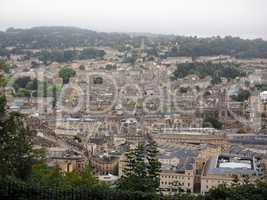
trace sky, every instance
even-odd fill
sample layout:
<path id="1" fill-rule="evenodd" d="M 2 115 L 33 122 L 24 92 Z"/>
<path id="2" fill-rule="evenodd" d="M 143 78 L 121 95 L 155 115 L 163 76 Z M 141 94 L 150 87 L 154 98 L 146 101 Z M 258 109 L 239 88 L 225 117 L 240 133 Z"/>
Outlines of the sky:
<path id="1" fill-rule="evenodd" d="M 0 30 L 4 30 L 9 27 L 24 28 L 29 28 L 35 26 L 74 26 L 98 31 L 109 32 L 132 32 L 155 33 L 186 35 L 205 37 L 218 35 L 223 36 L 227 35 L 238 36 L 245 38 L 260 38 L 267 39 L 267 0 L 0 0 Z"/>

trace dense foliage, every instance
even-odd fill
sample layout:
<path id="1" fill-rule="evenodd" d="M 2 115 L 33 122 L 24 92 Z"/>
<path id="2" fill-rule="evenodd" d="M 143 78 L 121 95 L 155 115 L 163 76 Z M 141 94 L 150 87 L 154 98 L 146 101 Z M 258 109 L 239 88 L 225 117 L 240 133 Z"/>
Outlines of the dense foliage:
<path id="1" fill-rule="evenodd" d="M 83 169 L 81 172 L 75 171 L 69 172 L 65 172 L 63 173 L 58 166 L 50 167 L 49 168 L 45 162 L 41 162 L 33 165 L 32 166 L 32 170 L 30 182 L 41 186 L 63 188 L 69 189 L 79 187 L 85 186 L 90 187 L 94 185 L 99 185 L 97 178 L 93 176 L 90 169 L 88 168 Z"/>
<path id="2" fill-rule="evenodd" d="M 171 56 L 190 56 L 194 57 L 203 56 L 226 55 L 228 55 L 240 58 L 257 58 L 255 57 L 263 58 L 267 58 L 267 42 L 261 39 L 250 40 L 246 40 L 235 37 L 228 36 L 224 38 L 218 37 L 207 38 L 187 37 L 177 37 L 176 40 L 178 44 L 169 50 L 168 55 Z"/>
<path id="3" fill-rule="evenodd" d="M 208 116 L 204 119 L 203 123 L 203 127 L 206 127 L 218 129 L 222 129 L 223 123 L 221 122 L 216 118 L 212 116 Z"/>
<path id="4" fill-rule="evenodd" d="M 76 50 L 66 50 L 48 51 L 44 50 L 33 55 L 33 56 L 38 58 L 41 61 L 45 63 L 43 64 L 48 64 L 55 61 L 56 62 L 70 62 L 76 59 L 76 60 L 83 59 L 90 59 L 103 58 L 104 54 L 105 56 L 105 52 L 104 50 L 100 50 L 93 48 L 86 48 L 80 51 Z"/>
<path id="5" fill-rule="evenodd" d="M 11 113 L 6 119 L 1 121 L 0 126 L 1 126 L 0 141 L 0 176 L 5 176 L 9 175 L 24 179 L 30 175 L 31 171 L 31 167 L 33 160 L 33 153 L 31 145 L 32 134 L 31 132 L 25 123 L 23 116 L 17 113 Z"/>
<path id="6" fill-rule="evenodd" d="M 237 77 L 243 76 L 246 74 L 240 70 L 237 66 L 231 63 L 221 63 L 201 62 L 194 62 L 192 63 L 186 63 L 178 64 L 177 67 L 172 76 L 172 79 L 176 79 L 183 78 L 189 75 L 193 74 L 198 76 L 202 78 L 209 76 L 212 78 L 212 82 L 216 84 L 221 82 L 221 78 L 233 79 Z"/>
<path id="7" fill-rule="evenodd" d="M 63 80 L 64 85 L 65 84 L 69 83 L 69 80 L 70 78 L 75 76 L 76 74 L 76 73 L 73 69 L 66 66 L 64 67 L 62 67 L 59 72 L 59 78 L 60 76 Z"/>
<path id="8" fill-rule="evenodd" d="M 267 58 L 267 42 L 261 39 L 249 40 L 242 39 L 235 37 L 228 36 L 224 38 L 218 37 L 204 38 L 167 35 L 155 35 L 151 34 L 145 35 L 134 35 L 115 33 L 103 33 L 72 27 L 37 27 L 29 29 L 20 29 L 10 28 L 4 32 L 0 32 L 0 56 L 7 56 L 15 52 L 19 53 L 23 49 L 45 49 L 49 48 L 56 49 L 60 49 L 78 47 L 97 46 L 105 46 L 115 48 L 121 51 L 125 51 L 129 49 L 129 47 L 135 48 L 139 48 L 143 41 L 145 47 L 144 52 L 151 56 L 160 57 L 190 56 L 191 57 L 222 55 L 228 55 L 241 58 Z M 161 47 L 167 47 L 168 51 L 160 51 Z M 8 51 L 6 48 L 11 46 L 16 48 Z"/>
<path id="9" fill-rule="evenodd" d="M 89 187 L 75 187 L 71 188 L 55 187 L 42 187 L 35 185 L 31 183 L 27 183 L 12 179 L 0 179 L 0 199 L 10 199 L 14 200 L 18 199 L 22 200 L 35 199 L 51 200 L 58 199 L 87 200 L 118 200 L 116 199 L 125 200 L 133 200 L 137 199 L 144 200 L 212 200 L 265 200 L 267 193 L 267 181 L 260 181 L 254 184 L 236 184 L 231 186 L 221 185 L 216 188 L 212 188 L 209 192 L 203 195 L 197 194 L 182 193 L 178 193 L 172 197 L 167 195 L 163 196 L 159 194 L 145 192 L 139 191 L 123 191 L 111 189 L 98 185 L 93 186 Z"/>
<path id="10" fill-rule="evenodd" d="M 248 99 L 250 96 L 251 95 L 249 90 L 247 90 L 241 89 L 238 93 L 237 95 L 233 95 L 231 96 L 232 100 L 240 102 L 244 102 L 244 101 L 248 100 Z"/>
<path id="11" fill-rule="evenodd" d="M 0 94 L 1 101 L 0 132 L 0 177 L 4 177 L 11 176 L 22 179 L 26 179 L 30 176 L 31 172 L 31 167 L 33 163 L 34 163 L 36 159 L 36 155 L 33 150 L 31 141 L 32 141 L 33 132 L 29 128 L 27 124 L 24 116 L 20 114 L 15 112 L 9 113 L 6 112 L 5 106 L 6 102 L 4 94 Z"/>
<path id="12" fill-rule="evenodd" d="M 10 28 L 5 32 L 0 32 L 0 41 L 1 47 L 13 46 L 20 49 L 25 48 L 33 49 L 46 48 L 70 48 L 77 47 L 106 45 L 111 46 L 116 45 L 121 46 L 123 45 L 119 45 L 121 42 L 127 40 L 130 36 L 123 34 L 117 34 L 109 33 L 111 34 L 103 33 L 98 33 L 94 31 L 72 27 L 35 27 L 30 29 L 20 29 Z M 5 54 L 5 51 L 2 52 Z"/>
<path id="13" fill-rule="evenodd" d="M 15 93 L 14 95 L 20 97 L 38 97 L 36 96 L 42 97 L 40 96 L 45 97 L 49 96 L 49 91 L 53 89 L 51 89 L 52 85 L 45 81 L 40 81 L 35 78 L 33 80 L 31 77 L 27 76 L 21 76 L 23 77 L 19 77 L 14 81 L 13 86 Z"/>
<path id="14" fill-rule="evenodd" d="M 129 150 L 126 155 L 125 166 L 123 173 L 124 173 L 123 177 L 120 180 L 118 184 L 119 189 L 123 190 L 132 191 L 154 192 L 159 189 L 160 182 L 159 177 L 160 169 L 161 165 L 157 158 L 157 154 L 158 152 L 156 143 L 154 141 L 150 141 L 147 145 L 140 144 L 134 149 Z"/>
<path id="15" fill-rule="evenodd" d="M 267 84 L 256 84 L 255 86 L 257 90 L 261 91 L 259 92 L 266 91 L 267 91 Z"/>
<path id="16" fill-rule="evenodd" d="M 264 181 L 259 181 L 254 184 L 250 183 L 240 184 L 234 184 L 231 186 L 221 185 L 216 188 L 213 188 L 205 195 L 205 199 L 210 200 L 215 200 L 213 199 L 220 200 L 227 200 L 225 199 L 234 200 L 239 200 L 243 199 L 250 200 L 261 200 L 266 199 L 267 191 L 267 184 L 266 180 Z"/>

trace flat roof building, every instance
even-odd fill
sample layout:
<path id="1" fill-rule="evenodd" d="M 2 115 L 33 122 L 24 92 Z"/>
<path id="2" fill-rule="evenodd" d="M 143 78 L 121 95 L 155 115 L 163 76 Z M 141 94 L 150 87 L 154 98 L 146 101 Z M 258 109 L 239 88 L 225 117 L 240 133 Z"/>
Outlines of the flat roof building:
<path id="1" fill-rule="evenodd" d="M 222 155 L 214 156 L 207 161 L 203 170 L 201 178 L 201 194 L 206 192 L 213 187 L 215 187 L 221 184 L 225 184 L 229 185 L 234 182 L 234 177 L 238 177 L 238 179 L 245 176 L 249 177 L 249 180 L 252 181 L 262 174 L 260 167 L 260 161 L 253 157 L 247 157 L 238 155 L 224 154 Z"/>

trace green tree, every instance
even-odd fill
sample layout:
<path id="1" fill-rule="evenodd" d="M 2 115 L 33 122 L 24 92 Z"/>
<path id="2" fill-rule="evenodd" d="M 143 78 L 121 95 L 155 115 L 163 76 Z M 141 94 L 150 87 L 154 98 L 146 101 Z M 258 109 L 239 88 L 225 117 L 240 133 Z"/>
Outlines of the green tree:
<path id="1" fill-rule="evenodd" d="M 10 66 L 6 61 L 1 59 L 0 62 L 0 71 L 3 71 L 5 73 L 9 73 L 10 71 Z"/>
<path id="2" fill-rule="evenodd" d="M 45 162 L 41 163 L 33 164 L 32 169 L 31 182 L 42 186 L 56 187 L 69 189 L 81 187 L 81 186 L 88 187 L 96 185 L 100 184 L 99 183 L 98 179 L 92 175 L 91 170 L 87 167 L 80 172 L 76 171 L 68 172 L 63 173 L 58 166 L 49 167 Z"/>
<path id="3" fill-rule="evenodd" d="M 240 102 L 244 102 L 244 101 L 248 100 L 248 99 L 250 96 L 251 95 L 249 91 L 247 90 L 241 89 L 237 95 L 235 95 L 231 96 L 232 100 Z"/>
<path id="4" fill-rule="evenodd" d="M 6 84 L 6 79 L 5 75 L 6 75 L 4 68 L 5 69 L 4 65 L 5 65 L 3 61 L 0 61 L 0 119 L 1 121 L 5 114 L 6 100 L 6 98 L 4 92 L 4 88 Z M 1 132 L 1 128 L 0 126 L 0 130 Z"/>
<path id="5" fill-rule="evenodd" d="M 144 146 L 142 145 L 138 145 L 138 147 L 134 149 L 128 150 L 130 151 L 126 153 L 125 167 L 123 170 L 124 175 L 123 176 L 120 180 L 118 186 L 119 184 L 119 189 L 131 191 L 143 191 L 144 189 L 144 179 L 146 176 L 144 158 Z"/>
<path id="6" fill-rule="evenodd" d="M 70 78 L 75 76 L 76 74 L 76 72 L 72 69 L 68 67 L 64 66 L 66 67 L 61 68 L 59 72 L 59 78 L 60 76 L 63 80 L 64 85 L 65 84 L 69 83 L 69 80 Z"/>
<path id="7" fill-rule="evenodd" d="M 143 144 L 139 144 L 136 148 L 126 153 L 126 157 L 125 166 L 123 171 L 124 175 L 119 181 L 119 189 L 131 191 L 137 191 L 154 192 L 158 189 L 159 185 L 159 180 L 160 164 L 156 157 L 157 153 L 158 153 L 156 144 L 153 140 L 145 146 Z"/>
<path id="8" fill-rule="evenodd" d="M 38 185 L 45 186 L 52 186 L 62 187 L 64 184 L 64 179 L 63 174 L 59 168 L 58 166 L 52 167 L 48 167 L 47 164 L 43 163 L 39 163 L 32 165 L 31 182 Z"/>
<path id="9" fill-rule="evenodd" d="M 15 80 L 13 84 L 13 86 L 16 91 L 20 88 L 28 89 L 32 89 L 31 88 L 27 88 L 27 86 L 29 87 L 33 87 L 33 84 L 29 83 L 31 82 L 31 77 L 27 76 L 22 76 L 24 77 L 20 77 Z"/>
<path id="10" fill-rule="evenodd" d="M 192 74 L 196 75 L 201 78 L 205 78 L 205 77 L 209 76 L 212 78 L 212 82 L 213 84 L 217 84 L 221 82 L 221 78 L 223 77 L 229 79 L 233 79 L 237 77 L 240 77 L 245 76 L 245 73 L 237 66 L 233 64 L 227 63 L 222 63 L 202 62 L 193 62 L 191 63 L 187 63 L 177 64 L 176 70 L 173 73 L 171 77 L 172 80 L 181 79 L 187 76 Z"/>
<path id="11" fill-rule="evenodd" d="M 159 188 L 160 184 L 160 174 L 161 164 L 158 159 L 157 156 L 158 152 L 157 145 L 155 141 L 151 140 L 146 146 L 147 159 L 148 163 L 147 165 L 148 181 L 149 188 L 153 191 L 157 190 Z"/>
<path id="12" fill-rule="evenodd" d="M 216 118 L 211 116 L 209 116 L 205 118 L 203 122 L 203 127 L 209 127 L 218 129 L 222 129 L 223 124 Z"/>
<path id="13" fill-rule="evenodd" d="M 90 168 L 88 167 L 85 168 L 85 170 L 84 168 L 80 174 L 81 178 L 81 185 L 85 185 L 90 186 L 94 185 L 99 184 L 99 182 L 97 178 L 92 175 L 92 172 Z"/>
<path id="14" fill-rule="evenodd" d="M 79 59 L 90 59 L 99 58 L 103 58 L 105 55 L 106 54 L 104 50 L 100 50 L 92 48 L 86 48 L 88 49 L 84 49 L 80 52 Z"/>
<path id="15" fill-rule="evenodd" d="M 145 151 L 144 146 L 143 144 L 139 144 L 136 149 L 135 152 L 135 161 L 134 170 L 133 168 L 134 174 L 138 177 L 144 177 L 146 176 L 146 172 L 145 155 Z"/>
<path id="16" fill-rule="evenodd" d="M 6 99 L 4 95 L 3 95 L 1 96 L 0 97 L 0 118 L 2 118 L 4 114 L 5 110 L 6 103 Z"/>
<path id="17" fill-rule="evenodd" d="M 31 165 L 33 161 L 33 153 L 31 141 L 32 137 L 32 133 L 26 123 L 26 119 L 23 115 L 14 112 L 6 115 L 5 119 L 1 120 L 0 125 L 1 128 L 0 133 L 0 176 L 14 176 L 18 178 L 24 179 L 28 178 L 31 172 Z"/>

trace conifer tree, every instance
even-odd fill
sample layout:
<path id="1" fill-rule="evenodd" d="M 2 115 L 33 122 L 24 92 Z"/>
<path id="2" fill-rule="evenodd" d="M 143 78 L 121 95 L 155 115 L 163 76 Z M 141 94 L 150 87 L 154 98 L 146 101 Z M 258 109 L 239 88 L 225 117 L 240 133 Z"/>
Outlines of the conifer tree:
<path id="1" fill-rule="evenodd" d="M 159 188 L 160 184 L 160 174 L 161 164 L 158 159 L 157 156 L 158 153 L 156 141 L 150 140 L 148 144 L 146 146 L 147 159 L 148 163 L 147 164 L 148 180 L 148 184 L 152 192 Z"/>
<path id="2" fill-rule="evenodd" d="M 125 164 L 123 172 L 123 176 L 120 180 L 118 185 L 120 189 L 132 191 L 155 192 L 159 187 L 159 174 L 161 165 L 157 158 L 157 146 L 154 141 L 150 141 L 145 147 L 143 144 L 139 144 L 136 148 L 126 153 L 126 157 Z"/>

